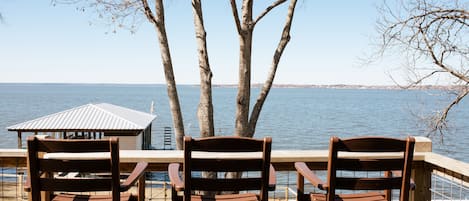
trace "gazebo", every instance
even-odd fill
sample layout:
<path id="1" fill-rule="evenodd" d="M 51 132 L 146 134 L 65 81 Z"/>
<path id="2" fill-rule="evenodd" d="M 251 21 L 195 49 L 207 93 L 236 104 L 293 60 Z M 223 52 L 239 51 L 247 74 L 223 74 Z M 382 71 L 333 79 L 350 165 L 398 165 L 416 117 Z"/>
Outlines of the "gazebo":
<path id="1" fill-rule="evenodd" d="M 151 131 L 152 123 L 156 116 L 154 115 L 107 103 L 103 103 L 95 104 L 91 103 L 35 119 L 7 127 L 8 131 L 16 131 L 18 136 L 18 148 L 22 148 L 22 134 L 27 133 L 33 133 L 36 135 L 42 135 L 49 137 L 63 139 L 95 139 L 106 138 L 112 136 L 117 136 L 120 140 L 120 149 L 129 149 L 133 150 L 146 149 L 150 149 L 151 145 Z"/>

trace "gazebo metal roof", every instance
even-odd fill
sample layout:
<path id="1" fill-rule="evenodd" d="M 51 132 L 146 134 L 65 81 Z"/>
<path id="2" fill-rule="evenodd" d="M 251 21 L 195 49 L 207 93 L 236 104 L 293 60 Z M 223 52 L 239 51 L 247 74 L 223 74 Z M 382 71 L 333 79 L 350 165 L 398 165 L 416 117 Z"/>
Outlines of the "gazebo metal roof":
<path id="1" fill-rule="evenodd" d="M 106 103 L 90 104 L 92 103 L 77 107 L 64 111 L 42 117 L 22 123 L 7 127 L 9 131 L 29 132 L 33 132 L 37 131 L 41 132 L 68 131 L 113 131 L 117 130 L 122 131 L 126 130 L 130 131 L 141 130 L 145 130 L 152 122 L 157 117 L 154 115 Z"/>

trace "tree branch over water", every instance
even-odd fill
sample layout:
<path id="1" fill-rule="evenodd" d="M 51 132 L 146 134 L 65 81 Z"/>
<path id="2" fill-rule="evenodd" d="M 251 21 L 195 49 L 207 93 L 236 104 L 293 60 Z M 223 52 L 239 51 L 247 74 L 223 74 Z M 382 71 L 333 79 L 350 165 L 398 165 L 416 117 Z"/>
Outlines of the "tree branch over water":
<path id="1" fill-rule="evenodd" d="M 397 2 L 397 6 L 393 7 L 386 2 L 379 8 L 381 14 L 381 18 L 378 22 L 378 32 L 380 35 L 380 47 L 376 55 L 382 56 L 390 52 L 399 55 L 405 55 L 406 59 L 411 60 L 411 65 L 406 66 L 408 73 L 411 77 L 405 87 L 411 87 L 422 84 L 435 82 L 437 84 L 443 81 L 445 85 L 452 85 L 457 86 L 456 92 L 457 96 L 443 109 L 434 113 L 429 119 L 428 124 L 430 129 L 429 136 L 438 133 L 442 136 L 447 128 L 447 117 L 452 108 L 460 102 L 469 92 L 469 61 L 468 57 L 469 49 L 469 21 L 468 3 L 456 1 L 418 0 L 406 0 Z M 424 68 L 418 66 L 425 66 Z"/>
<path id="2" fill-rule="evenodd" d="M 144 5 L 142 0 L 51 0 L 52 5 L 61 4 L 68 4 L 77 6 L 76 9 L 83 12 L 94 12 L 100 20 L 100 22 L 104 23 L 113 29 L 109 32 L 116 33 L 117 29 L 124 29 L 134 33 L 144 21 L 146 12 Z"/>

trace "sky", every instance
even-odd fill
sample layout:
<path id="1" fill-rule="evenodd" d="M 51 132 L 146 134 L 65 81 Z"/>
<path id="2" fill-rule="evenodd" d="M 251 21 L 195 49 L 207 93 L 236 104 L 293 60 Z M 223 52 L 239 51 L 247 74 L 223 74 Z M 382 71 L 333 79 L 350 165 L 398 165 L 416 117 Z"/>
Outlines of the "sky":
<path id="1" fill-rule="evenodd" d="M 58 4 L 54 6 L 50 0 L 17 0 L 0 2 L 0 12 L 4 18 L 0 25 L 0 82 L 53 83 L 131 83 L 136 84 L 165 83 L 157 36 L 152 24 L 144 18 L 134 34 L 125 29 L 115 29 L 109 25 L 109 20 L 99 18 L 98 14 L 92 8 L 78 9 L 77 5 Z M 281 59 L 274 84 L 348 84 L 371 85 L 394 85 L 388 73 L 396 69 L 396 62 L 387 62 L 379 61 L 369 65 L 363 65 L 362 59 L 377 49 L 373 43 L 377 36 L 375 26 L 378 15 L 376 7 L 381 1 L 369 0 L 352 1 L 346 0 L 314 1 L 307 0 L 299 0 L 295 13 L 291 33 L 291 39 Z M 236 84 L 238 80 L 239 41 L 228 0 L 206 0 L 203 8 L 207 38 L 209 59 L 213 74 L 212 84 Z M 191 4 L 188 0 L 165 1 L 166 25 L 177 84 L 199 84 L 198 62 Z M 288 4 L 276 8 L 258 23 L 254 31 L 252 66 L 252 83 L 264 83 L 271 65 L 273 53 L 279 41 L 285 18 Z M 255 17 L 259 14 L 271 1 L 255 1 Z"/>

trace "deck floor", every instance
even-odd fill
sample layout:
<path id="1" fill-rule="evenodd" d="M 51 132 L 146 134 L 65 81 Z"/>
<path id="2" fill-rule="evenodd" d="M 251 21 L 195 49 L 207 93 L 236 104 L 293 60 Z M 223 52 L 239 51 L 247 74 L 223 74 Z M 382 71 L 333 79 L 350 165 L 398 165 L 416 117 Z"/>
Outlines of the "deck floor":
<path id="1" fill-rule="evenodd" d="M 5 201 L 28 201 L 28 192 L 23 191 L 22 186 L 12 182 L 4 182 L 0 184 L 1 191 L 0 194 L 0 200 Z M 166 187 L 166 189 L 162 187 L 148 187 L 147 185 L 145 193 L 146 200 L 157 201 L 171 201 L 171 190 L 169 186 Z M 137 188 L 133 188 L 129 191 L 136 196 Z M 268 199 L 274 201 L 282 200 L 283 199 Z M 110 193 L 108 192 L 97 192 L 95 194 L 103 193 Z"/>
<path id="2" fill-rule="evenodd" d="M 28 199 L 28 192 L 23 191 L 22 186 L 12 182 L 2 182 L 0 185 L 1 192 L 0 193 L 0 200 L 5 201 L 27 201 Z M 165 189 L 160 187 L 152 188 L 154 187 L 147 187 L 145 191 L 146 199 L 147 200 L 171 200 L 171 189 L 169 188 Z M 132 194 L 136 195 L 137 189 L 133 188 L 129 190 Z M 110 192 L 93 192 L 91 193 L 98 194 L 106 194 Z"/>

